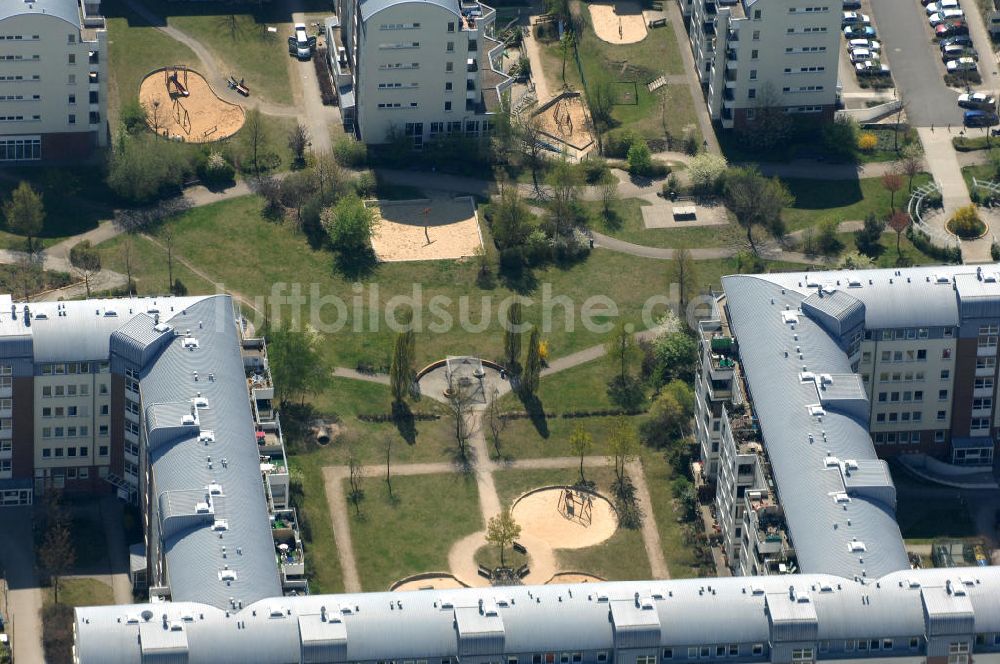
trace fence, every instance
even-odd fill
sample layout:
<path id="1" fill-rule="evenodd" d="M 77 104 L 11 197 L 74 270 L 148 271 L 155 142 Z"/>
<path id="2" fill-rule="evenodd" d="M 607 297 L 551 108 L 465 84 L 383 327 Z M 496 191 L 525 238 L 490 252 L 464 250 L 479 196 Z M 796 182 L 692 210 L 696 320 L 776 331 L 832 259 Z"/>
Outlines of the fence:
<path id="1" fill-rule="evenodd" d="M 940 188 L 934 181 L 915 188 L 910 197 L 907 210 L 916 229 L 924 233 L 934 244 L 947 248 L 957 247 L 961 249 L 961 242 L 959 238 L 932 226 L 925 221 L 923 215 L 925 200 L 929 194 L 940 194 Z"/>

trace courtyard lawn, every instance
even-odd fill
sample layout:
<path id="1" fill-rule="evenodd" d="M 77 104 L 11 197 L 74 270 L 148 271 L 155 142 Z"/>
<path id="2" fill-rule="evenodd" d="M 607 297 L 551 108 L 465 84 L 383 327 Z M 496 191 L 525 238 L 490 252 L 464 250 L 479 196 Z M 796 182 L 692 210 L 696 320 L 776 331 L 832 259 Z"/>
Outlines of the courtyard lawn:
<path id="1" fill-rule="evenodd" d="M 592 225 L 598 231 L 619 239 L 636 244 L 665 248 L 675 248 L 685 246 L 690 248 L 725 247 L 741 247 L 746 243 L 745 232 L 734 222 L 723 225 L 687 228 L 651 229 L 645 227 L 642 215 L 642 208 L 651 205 L 647 200 L 632 198 L 625 198 L 612 203 L 609 215 L 605 216 L 601 202 L 590 202 L 586 204 L 591 213 Z"/>
<path id="2" fill-rule="evenodd" d="M 863 220 L 871 211 L 881 216 L 888 215 L 890 207 L 890 195 L 881 184 L 881 177 L 832 181 L 827 180 L 787 178 L 783 180 L 796 202 L 784 211 L 784 218 L 790 231 L 813 227 L 830 220 L 842 221 Z M 895 195 L 897 209 L 905 209 L 908 194 L 904 182 L 904 188 Z M 920 174 L 912 180 L 914 188 L 930 181 L 930 175 Z"/>
<path id="3" fill-rule="evenodd" d="M 132 259 L 131 257 L 133 277 L 139 295 L 160 295 L 170 292 L 167 259 L 166 252 L 142 235 L 132 235 Z M 120 236 L 99 245 L 104 268 L 126 274 L 125 259 L 123 253 L 126 236 Z M 200 277 L 174 259 L 173 274 L 175 280 L 179 279 L 191 294 L 208 294 L 217 292 L 215 285 Z"/>
<path id="4" fill-rule="evenodd" d="M 102 4 L 102 9 L 107 21 L 109 49 L 109 114 L 114 128 L 122 102 L 137 97 L 141 80 L 152 70 L 169 65 L 184 65 L 196 67 L 200 64 L 198 56 L 185 45 L 178 42 L 157 29 L 129 9 L 123 0 L 110 0 Z"/>
<path id="5" fill-rule="evenodd" d="M 253 3 L 237 7 L 228 3 L 214 2 L 186 3 L 182 13 L 170 14 L 168 23 L 201 42 L 211 52 L 220 70 L 237 78 L 244 78 L 253 95 L 263 97 L 270 101 L 285 104 L 293 103 L 289 80 L 287 38 L 292 33 L 288 10 L 276 3 Z M 275 27 L 277 32 L 269 33 L 267 27 Z"/>
<path id="6" fill-rule="evenodd" d="M 349 505 L 351 533 L 361 582 L 365 591 L 383 591 L 394 581 L 419 572 L 448 570 L 448 552 L 454 542 L 485 527 L 482 521 L 475 477 L 469 473 L 396 477 L 392 483 L 394 497 L 390 498 L 384 478 L 366 478 L 361 485 L 365 494 L 360 504 L 360 516 L 356 515 L 353 505 Z M 346 494 L 349 486 L 345 480 L 342 489 Z"/>
<path id="7" fill-rule="evenodd" d="M 377 368 L 388 368 L 393 333 L 386 325 L 383 308 L 392 296 L 418 294 L 422 300 L 425 331 L 416 334 L 417 366 L 451 355 L 473 354 L 490 359 L 500 356 L 503 335 L 497 320 L 499 303 L 517 292 L 530 298 L 534 305 L 525 308 L 527 321 L 539 324 L 547 310 L 551 324 L 542 332 L 553 358 L 605 341 L 606 332 L 585 330 L 580 312 L 590 296 L 604 295 L 617 305 L 620 318 L 642 327 L 642 308 L 650 296 L 662 293 L 669 263 L 596 250 L 585 261 L 569 266 L 549 266 L 523 275 L 518 281 L 485 288 L 477 286 L 475 262 L 440 261 L 379 264 L 360 278 L 363 333 L 344 334 L 354 328 L 355 281 L 336 269 L 336 255 L 324 249 L 314 250 L 291 225 L 267 221 L 261 217 L 262 202 L 252 195 L 189 211 L 167 223 L 176 233 L 176 253 L 208 273 L 214 280 L 232 286 L 252 298 L 261 296 L 260 310 L 275 285 L 277 294 L 288 295 L 295 287 L 306 300 L 302 319 L 336 336 L 336 342 L 324 346 L 333 363 L 352 368 L 365 361 Z M 700 262 L 702 283 L 716 283 L 720 275 L 736 271 L 734 260 Z M 320 297 L 336 297 L 345 305 L 341 311 L 329 303 L 317 312 L 321 318 L 312 320 L 309 314 L 313 288 Z M 428 312 L 428 303 L 435 294 L 448 298 L 444 306 L 451 320 Z M 562 295 L 570 300 L 571 325 L 564 324 L 566 308 L 555 299 Z M 437 322 L 445 330 L 434 333 L 428 327 Z M 379 306 L 373 317 L 368 305 L 374 301 Z M 287 305 L 273 316 L 289 315 Z M 594 315 L 593 320 L 603 322 L 607 317 Z"/>
<path id="8" fill-rule="evenodd" d="M 105 583 L 96 579 L 84 577 L 77 577 L 73 578 L 64 578 L 59 581 L 59 603 L 72 607 L 110 605 L 114 604 L 114 597 L 112 588 Z M 50 587 L 45 589 L 44 602 L 49 605 L 54 602 L 54 590 Z"/>
<path id="9" fill-rule="evenodd" d="M 876 267 L 885 268 L 897 267 L 896 234 L 890 231 L 883 234 L 879 243 L 883 249 L 881 253 L 874 261 Z M 921 252 L 909 240 L 904 232 L 900 239 L 900 249 L 902 257 L 914 265 L 925 265 L 940 264 L 940 261 Z M 844 252 L 856 251 L 856 246 L 854 233 L 842 233 L 838 235 L 844 245 Z"/>

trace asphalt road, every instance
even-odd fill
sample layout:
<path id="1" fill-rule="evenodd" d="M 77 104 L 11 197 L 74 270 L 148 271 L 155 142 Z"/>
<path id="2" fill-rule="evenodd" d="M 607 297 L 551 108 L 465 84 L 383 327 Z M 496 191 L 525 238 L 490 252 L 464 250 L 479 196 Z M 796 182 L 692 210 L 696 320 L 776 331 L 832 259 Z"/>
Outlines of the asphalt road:
<path id="1" fill-rule="evenodd" d="M 956 105 L 956 92 L 945 85 L 943 77 L 944 71 L 937 48 L 931 41 L 924 9 L 916 0 L 878 0 L 871 3 L 878 35 L 888 56 L 896 86 L 905 101 L 908 118 L 912 126 L 962 126 L 962 111 Z"/>
<path id="2" fill-rule="evenodd" d="M 40 610 L 42 606 L 42 593 L 35 573 L 32 528 L 32 507 L 5 507 L 0 509 L 0 531 L 3 535 L 0 547 L 0 563 L 4 567 L 8 589 L 8 607 L 0 606 L 7 620 L 13 623 L 6 628 L 13 631 L 14 661 L 20 663 L 40 663 L 44 661 L 41 639 L 41 629 Z"/>

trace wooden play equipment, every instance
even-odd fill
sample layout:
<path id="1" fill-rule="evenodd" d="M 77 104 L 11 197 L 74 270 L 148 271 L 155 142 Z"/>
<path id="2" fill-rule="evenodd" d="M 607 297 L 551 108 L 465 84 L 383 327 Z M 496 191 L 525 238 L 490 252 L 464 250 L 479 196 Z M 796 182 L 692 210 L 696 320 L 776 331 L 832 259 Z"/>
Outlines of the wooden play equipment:
<path id="1" fill-rule="evenodd" d="M 187 66 L 175 66 L 164 68 L 165 82 L 167 89 L 168 95 L 174 98 L 178 96 L 187 97 L 190 95 L 188 84 L 188 70 Z M 178 74 L 183 74 L 183 83 L 182 83 Z"/>
<path id="2" fill-rule="evenodd" d="M 178 125 L 180 125 L 186 134 L 190 135 L 192 126 L 189 111 L 184 107 L 179 98 L 174 98 L 174 104 L 173 108 L 175 120 Z"/>
<path id="3" fill-rule="evenodd" d="M 563 135 L 573 135 L 573 122 L 569 110 L 564 104 L 564 100 L 561 100 L 553 106 L 553 118 L 559 132 Z"/>
<path id="4" fill-rule="evenodd" d="M 563 489 L 560 494 L 557 508 L 560 514 L 572 521 L 576 521 L 585 526 L 589 526 L 592 521 L 593 497 L 584 492 L 571 489 Z"/>
<path id="5" fill-rule="evenodd" d="M 245 97 L 249 96 L 250 92 L 249 88 L 245 85 L 243 77 L 238 82 L 235 77 L 231 75 L 227 82 L 229 88 L 234 90 L 238 93 Z"/>

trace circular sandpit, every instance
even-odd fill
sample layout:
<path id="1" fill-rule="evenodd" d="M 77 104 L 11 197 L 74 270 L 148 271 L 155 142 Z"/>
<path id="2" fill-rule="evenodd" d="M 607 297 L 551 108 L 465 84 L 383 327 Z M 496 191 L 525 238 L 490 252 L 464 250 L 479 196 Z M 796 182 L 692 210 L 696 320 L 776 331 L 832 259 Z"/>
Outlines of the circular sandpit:
<path id="1" fill-rule="evenodd" d="M 550 580 L 546 582 L 547 585 L 556 584 L 571 584 L 588 583 L 603 582 L 607 579 L 591 574 L 576 572 L 561 572 L 554 575 Z"/>
<path id="2" fill-rule="evenodd" d="M 444 573 L 425 573 L 407 577 L 396 582 L 390 586 L 390 591 L 403 592 L 425 590 L 437 590 L 462 588 L 469 587 L 450 574 Z"/>
<path id="3" fill-rule="evenodd" d="M 145 77 L 140 86 L 139 99 L 147 114 L 147 123 L 152 131 L 170 138 L 177 138 L 186 142 L 203 143 L 225 139 L 239 131 L 245 120 L 244 110 L 241 106 L 223 100 L 216 95 L 203 76 L 190 69 L 166 67 L 154 71 Z"/>
<path id="4" fill-rule="evenodd" d="M 554 549 L 586 548 L 604 542 L 614 534 L 618 526 L 616 513 L 610 501 L 599 494 L 579 491 L 565 487 L 556 486 L 540 488 L 525 494 L 515 501 L 511 511 L 516 522 L 521 526 L 523 535 L 541 540 Z"/>

